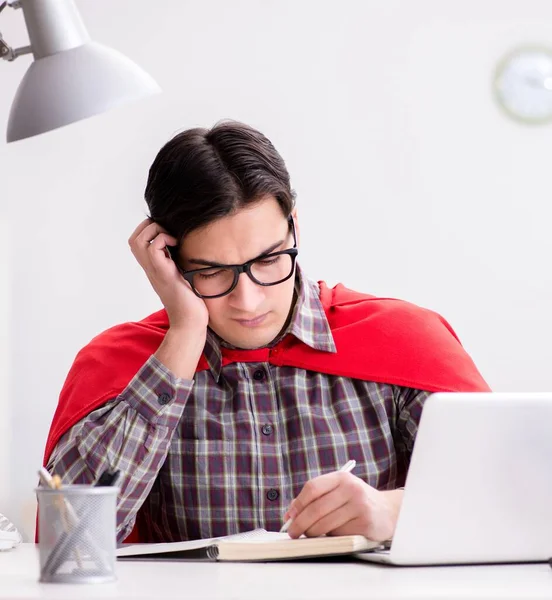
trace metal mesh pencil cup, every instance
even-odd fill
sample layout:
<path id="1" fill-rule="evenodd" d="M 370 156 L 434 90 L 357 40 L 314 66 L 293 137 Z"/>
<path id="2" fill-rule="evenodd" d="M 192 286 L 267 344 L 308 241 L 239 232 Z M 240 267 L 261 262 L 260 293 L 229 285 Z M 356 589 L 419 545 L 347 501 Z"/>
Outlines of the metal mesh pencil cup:
<path id="1" fill-rule="evenodd" d="M 116 511 L 119 488 L 111 486 L 67 485 L 58 490 L 45 487 L 36 488 L 38 504 L 38 516 L 40 581 L 51 583 L 99 583 L 115 581 L 116 545 Z"/>

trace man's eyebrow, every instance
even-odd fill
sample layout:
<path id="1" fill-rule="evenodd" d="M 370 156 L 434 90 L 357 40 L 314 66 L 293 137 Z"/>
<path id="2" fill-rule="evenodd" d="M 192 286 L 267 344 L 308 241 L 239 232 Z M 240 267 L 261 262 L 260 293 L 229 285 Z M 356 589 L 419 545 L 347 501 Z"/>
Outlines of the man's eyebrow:
<path id="1" fill-rule="evenodd" d="M 196 258 L 192 258 L 187 260 L 188 263 L 198 265 L 212 267 L 227 267 L 232 265 L 225 264 L 209 261 L 202 259 Z M 271 253 L 275 250 L 285 242 L 285 240 L 280 240 L 269 247 L 256 257 L 250 260 L 256 260 L 261 258 Z"/>

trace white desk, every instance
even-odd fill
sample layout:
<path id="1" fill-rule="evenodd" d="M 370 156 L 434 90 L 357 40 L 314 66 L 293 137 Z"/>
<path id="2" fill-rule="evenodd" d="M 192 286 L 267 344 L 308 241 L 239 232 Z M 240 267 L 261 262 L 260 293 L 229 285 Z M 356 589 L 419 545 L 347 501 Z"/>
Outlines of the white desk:
<path id="1" fill-rule="evenodd" d="M 481 598 L 521 599 L 552 598 L 552 570 L 547 564 L 459 567 L 395 568 L 359 562 L 343 563 L 270 563 L 251 564 L 164 562 L 117 562 L 118 581 L 112 584 L 80 585 L 38 584 L 38 557 L 34 545 L 24 544 L 16 550 L 0 554 L 0 599 L 106 599 L 113 598 L 206 600 L 223 599 L 280 600 L 286 599 L 307 600 L 376 598 L 380 599 Z"/>

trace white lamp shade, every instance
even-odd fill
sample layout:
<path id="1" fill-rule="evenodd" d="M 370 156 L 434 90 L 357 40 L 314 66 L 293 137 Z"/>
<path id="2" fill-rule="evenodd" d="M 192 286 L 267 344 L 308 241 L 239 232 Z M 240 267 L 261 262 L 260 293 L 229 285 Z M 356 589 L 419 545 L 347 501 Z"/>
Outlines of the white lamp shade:
<path id="1" fill-rule="evenodd" d="M 7 141 L 11 142 L 40 134 L 106 111 L 120 105 L 161 91 L 155 80 L 132 61 L 117 51 L 94 42 L 89 42 L 82 45 L 35 60 L 28 69 L 18 88 L 10 112 L 7 130 Z"/>

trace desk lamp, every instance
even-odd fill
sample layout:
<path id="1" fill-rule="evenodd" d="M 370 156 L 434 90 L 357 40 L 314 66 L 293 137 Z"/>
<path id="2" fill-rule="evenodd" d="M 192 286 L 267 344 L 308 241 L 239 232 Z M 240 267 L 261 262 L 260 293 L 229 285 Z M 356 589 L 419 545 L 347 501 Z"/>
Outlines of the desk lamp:
<path id="1" fill-rule="evenodd" d="M 30 42 L 29 46 L 15 49 L 9 46 L 0 34 L 0 57 L 10 62 L 22 55 L 32 54 L 34 59 L 19 85 L 12 104 L 7 127 L 7 141 L 12 142 L 40 134 L 108 110 L 128 102 L 159 92 L 160 88 L 150 76 L 133 62 L 119 52 L 91 40 L 81 17 L 73 0 L 0 0 L 0 13 L 7 7 L 22 9 Z"/>

